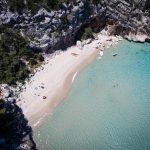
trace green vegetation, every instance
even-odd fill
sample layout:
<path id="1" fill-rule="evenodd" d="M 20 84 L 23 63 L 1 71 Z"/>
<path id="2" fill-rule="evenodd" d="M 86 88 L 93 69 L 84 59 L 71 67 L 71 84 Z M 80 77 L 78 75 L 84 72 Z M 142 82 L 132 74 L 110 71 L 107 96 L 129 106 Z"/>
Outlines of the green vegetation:
<path id="1" fill-rule="evenodd" d="M 5 114 L 6 109 L 4 107 L 5 104 L 3 99 L 0 99 L 0 114 Z"/>
<path id="2" fill-rule="evenodd" d="M 21 12 L 23 8 L 24 10 L 25 6 L 25 5 L 23 1 L 21 0 L 22 1 L 18 0 L 8 0 L 8 4 L 10 8 L 10 10 L 14 12 L 14 11 Z"/>
<path id="3" fill-rule="evenodd" d="M 31 72 L 31 68 L 35 67 L 37 65 L 45 59 L 39 54 L 27 49 L 27 40 L 24 39 L 18 32 L 11 29 L 5 29 L 0 31 L 0 84 L 5 83 L 9 84 L 10 85 L 16 84 L 16 81 L 22 82 L 27 78 L 29 73 Z"/>
<path id="4" fill-rule="evenodd" d="M 102 1 L 100 0 L 92 0 L 93 3 L 96 4 L 100 3 Z"/>
<path id="5" fill-rule="evenodd" d="M 31 10 L 32 14 L 34 14 L 42 7 L 46 8 L 48 10 L 54 9 L 58 9 L 60 8 L 62 3 L 65 2 L 70 3 L 74 3 L 75 5 L 76 1 L 77 0 L 26 0 L 26 4 L 25 5 L 24 0 L 7 0 L 8 2 L 9 7 L 10 5 L 10 10 L 12 11 L 16 11 L 21 12 L 25 9 Z M 87 0 L 86 2 L 90 2 L 96 4 L 100 3 L 102 1 L 100 0 L 89 0 L 89 1 Z M 150 10 L 150 1 L 148 0 L 146 2 L 146 9 Z M 135 1 L 131 1 L 131 3 L 133 3 L 138 6 L 139 2 Z"/>
<path id="6" fill-rule="evenodd" d="M 74 3 L 75 5 L 76 1 L 77 0 L 26 0 L 26 4 L 25 5 L 24 0 L 7 0 L 8 2 L 9 7 L 10 5 L 10 10 L 14 12 L 14 11 L 18 11 L 20 13 L 24 10 L 26 9 L 31 10 L 31 13 L 34 14 L 41 8 L 43 7 L 44 8 L 48 10 L 57 9 L 59 9 L 62 5 L 63 2 L 72 3 Z M 86 2 L 91 2 L 95 4 L 97 4 L 102 0 L 91 0 Z"/>
<path id="7" fill-rule="evenodd" d="M 145 8 L 146 6 L 146 8 L 149 12 L 150 15 L 150 0 L 147 0 L 146 3 Z"/>
<path id="8" fill-rule="evenodd" d="M 89 38 L 94 38 L 92 28 L 90 27 L 88 27 L 84 29 L 84 32 L 81 39 L 85 40 Z"/>
<path id="9" fill-rule="evenodd" d="M 58 9 L 63 2 L 68 1 L 69 3 L 69 0 L 26 0 L 26 4 L 25 5 L 24 0 L 8 0 L 8 5 L 10 6 L 10 10 L 14 12 L 15 11 L 20 12 L 20 13 L 25 9 L 31 10 L 31 13 L 34 14 L 42 7 L 43 7 L 49 10 L 54 9 Z"/>

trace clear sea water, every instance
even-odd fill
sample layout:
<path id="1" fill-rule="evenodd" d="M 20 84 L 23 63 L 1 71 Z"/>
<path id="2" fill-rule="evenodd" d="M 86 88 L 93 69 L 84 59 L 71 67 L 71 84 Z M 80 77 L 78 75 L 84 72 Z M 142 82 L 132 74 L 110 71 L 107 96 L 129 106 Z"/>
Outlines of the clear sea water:
<path id="1" fill-rule="evenodd" d="M 102 59 L 100 60 L 96 59 L 77 76 L 69 94 L 66 98 L 45 120 L 42 125 L 34 130 L 35 141 L 36 141 L 38 150 L 150 150 L 150 43 L 141 44 L 124 41 L 118 45 L 106 50 Z M 119 54 L 114 57 L 115 53 Z"/>

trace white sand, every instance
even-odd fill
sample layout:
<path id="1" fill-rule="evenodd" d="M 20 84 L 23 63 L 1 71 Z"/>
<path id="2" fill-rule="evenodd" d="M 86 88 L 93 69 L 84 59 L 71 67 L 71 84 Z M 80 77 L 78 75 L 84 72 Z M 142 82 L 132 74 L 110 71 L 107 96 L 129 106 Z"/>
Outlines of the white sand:
<path id="1" fill-rule="evenodd" d="M 106 36 L 104 35 L 99 35 L 97 40 L 96 40 L 89 44 L 85 45 L 81 50 L 80 46 L 79 48 L 76 46 L 70 48 L 66 51 L 59 54 L 52 58 L 48 57 L 47 57 L 45 61 L 47 63 L 38 69 L 38 70 L 32 78 L 31 76 L 30 82 L 25 84 L 25 88 L 21 94 L 20 92 L 20 97 L 21 101 L 18 102 L 18 104 L 22 109 L 25 116 L 28 120 L 30 125 L 35 126 L 39 123 L 39 119 L 40 120 L 63 100 L 69 91 L 70 87 L 79 71 L 93 60 L 99 53 L 100 52 L 100 58 L 103 54 L 103 52 L 99 50 L 103 50 L 105 47 L 109 47 L 118 40 L 118 38 Z M 72 53 L 78 54 L 75 56 Z"/>

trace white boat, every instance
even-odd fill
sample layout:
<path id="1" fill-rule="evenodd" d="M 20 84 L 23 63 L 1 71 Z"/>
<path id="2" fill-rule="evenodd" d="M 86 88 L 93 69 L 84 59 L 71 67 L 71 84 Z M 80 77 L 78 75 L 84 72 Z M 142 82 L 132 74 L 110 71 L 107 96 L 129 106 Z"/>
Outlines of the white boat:
<path id="1" fill-rule="evenodd" d="M 100 56 L 103 56 L 103 51 L 101 51 L 99 52 Z"/>

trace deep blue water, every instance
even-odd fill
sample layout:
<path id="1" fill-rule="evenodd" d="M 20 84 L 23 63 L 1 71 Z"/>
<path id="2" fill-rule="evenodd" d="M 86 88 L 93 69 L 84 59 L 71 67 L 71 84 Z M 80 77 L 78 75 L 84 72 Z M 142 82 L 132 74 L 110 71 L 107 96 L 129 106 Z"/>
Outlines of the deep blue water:
<path id="1" fill-rule="evenodd" d="M 34 134 L 38 149 L 41 150 L 150 150 L 150 44 L 146 43 L 145 44 L 133 43 L 124 41 L 112 48 L 105 50 L 103 58 L 100 60 L 97 59 L 82 71 L 77 77 L 69 94 L 66 98 L 46 119 L 41 126 L 35 129 Z M 115 53 L 119 54 L 114 57 Z"/>

